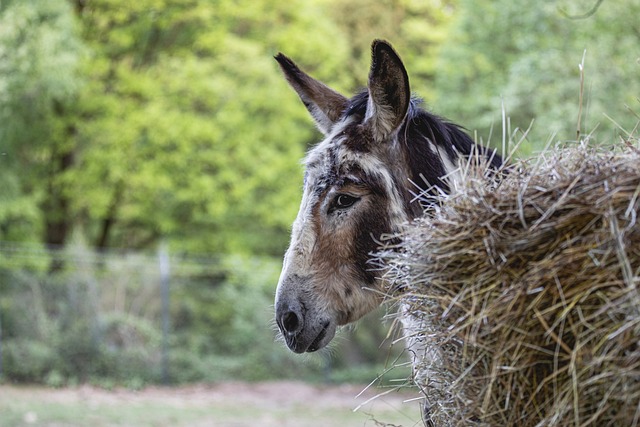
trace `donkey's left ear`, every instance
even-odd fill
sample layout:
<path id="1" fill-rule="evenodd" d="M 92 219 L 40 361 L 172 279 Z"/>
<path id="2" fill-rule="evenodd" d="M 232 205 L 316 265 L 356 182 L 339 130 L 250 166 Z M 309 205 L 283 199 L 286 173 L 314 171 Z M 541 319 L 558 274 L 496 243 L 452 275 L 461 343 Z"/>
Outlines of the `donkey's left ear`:
<path id="1" fill-rule="evenodd" d="M 410 91 L 408 75 L 401 60 L 389 43 L 379 40 L 375 40 L 372 45 L 372 63 L 370 71 L 368 85 L 369 97 L 365 121 L 372 129 L 375 138 L 379 141 L 385 140 L 400 127 L 404 120 L 408 110 L 410 101 Z"/>

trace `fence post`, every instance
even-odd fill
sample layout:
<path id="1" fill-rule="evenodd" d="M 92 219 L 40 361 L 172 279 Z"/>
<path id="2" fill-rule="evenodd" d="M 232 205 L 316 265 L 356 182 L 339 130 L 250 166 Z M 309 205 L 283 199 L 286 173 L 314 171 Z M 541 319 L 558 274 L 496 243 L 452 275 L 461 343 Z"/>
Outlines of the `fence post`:
<path id="1" fill-rule="evenodd" d="M 3 378 L 3 372 L 4 374 L 3 367 L 3 363 L 2 344 L 3 340 L 2 333 L 2 327 L 1 320 L 2 314 L 0 310 L 0 382 Z"/>
<path id="2" fill-rule="evenodd" d="M 161 372 L 163 384 L 169 384 L 169 337 L 170 321 L 169 304 L 170 292 L 169 288 L 170 270 L 170 264 L 168 252 L 165 244 L 164 243 L 160 245 L 159 254 L 160 288 L 161 293 L 162 323 L 162 339 Z"/>

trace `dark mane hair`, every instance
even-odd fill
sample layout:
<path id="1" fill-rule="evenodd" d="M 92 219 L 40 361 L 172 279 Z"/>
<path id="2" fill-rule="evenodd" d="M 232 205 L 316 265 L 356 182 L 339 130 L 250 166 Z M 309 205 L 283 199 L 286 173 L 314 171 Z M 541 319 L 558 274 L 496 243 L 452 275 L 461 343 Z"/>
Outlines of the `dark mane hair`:
<path id="1" fill-rule="evenodd" d="M 398 142 L 405 151 L 407 164 L 410 170 L 410 178 L 412 182 L 426 192 L 421 209 L 440 191 L 449 192 L 449 186 L 444 178 L 446 172 L 443 162 L 442 154 L 439 150 L 443 151 L 449 159 L 476 154 L 489 159 L 489 167 L 497 171 L 502 166 L 502 158 L 492 149 L 476 144 L 463 127 L 444 118 L 431 113 L 422 108 L 423 100 L 418 97 L 412 97 L 409 106 L 404 122 L 398 133 Z M 358 122 L 363 120 L 365 116 L 369 97 L 368 91 L 364 89 L 350 99 L 348 105 L 343 114 L 344 118 L 355 117 Z M 416 206 L 416 214 L 420 214 L 419 206 Z M 434 144 L 438 152 L 433 151 Z"/>

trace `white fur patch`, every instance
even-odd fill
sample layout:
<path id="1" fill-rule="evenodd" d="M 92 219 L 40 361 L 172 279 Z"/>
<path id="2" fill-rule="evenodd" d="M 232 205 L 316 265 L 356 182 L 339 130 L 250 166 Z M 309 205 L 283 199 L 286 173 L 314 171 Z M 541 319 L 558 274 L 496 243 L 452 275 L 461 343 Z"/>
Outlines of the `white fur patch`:
<path id="1" fill-rule="evenodd" d="M 394 123 L 396 123 L 396 119 L 395 114 L 391 106 L 376 103 L 373 98 L 373 96 L 369 96 L 367 104 L 367 108 L 364 122 L 369 124 L 374 133 L 374 138 L 379 141 L 381 141 L 389 137 L 394 130 Z"/>
<path id="2" fill-rule="evenodd" d="M 464 178 L 460 167 L 455 164 L 449 156 L 444 148 L 440 146 L 437 146 L 437 152 L 440 158 L 445 170 L 445 174 L 442 178 L 447 181 L 451 189 L 457 188 L 460 184 Z M 456 163 L 459 161 L 456 159 Z"/>

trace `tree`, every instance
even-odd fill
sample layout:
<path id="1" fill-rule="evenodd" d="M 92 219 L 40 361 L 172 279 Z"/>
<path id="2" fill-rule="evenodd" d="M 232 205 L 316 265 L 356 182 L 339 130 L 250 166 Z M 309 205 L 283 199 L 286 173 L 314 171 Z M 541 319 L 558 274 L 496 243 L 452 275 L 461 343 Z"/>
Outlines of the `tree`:
<path id="1" fill-rule="evenodd" d="M 0 4 L 0 146 L 2 150 L 0 180 L 3 190 L 3 202 L 0 209 L 0 239 L 37 239 L 49 244 L 62 244 L 69 233 L 69 197 L 63 184 L 64 176 L 74 163 L 75 147 L 74 104 L 80 90 L 79 63 L 84 50 L 78 35 L 69 4 L 63 0 L 30 0 L 26 1 L 5 1 Z"/>
<path id="2" fill-rule="evenodd" d="M 406 65 L 410 76 L 412 91 L 429 100 L 434 97 L 433 84 L 436 73 L 436 61 L 439 49 L 446 38 L 454 15 L 456 0 L 440 0 L 427 2 L 411 0 L 356 0 L 347 2 L 336 0 L 324 0 L 323 5 L 339 28 L 343 39 L 332 41 L 337 45 L 347 43 L 348 57 L 342 72 L 348 79 L 346 89 L 349 93 L 365 86 L 371 58 L 369 47 L 373 39 L 387 39 L 399 53 Z"/>
<path id="3" fill-rule="evenodd" d="M 567 14 L 578 15 L 585 4 L 572 0 L 563 0 L 535 5 L 522 1 L 461 1 L 453 32 L 443 48 L 438 67 L 436 108 L 486 138 L 491 127 L 501 128 L 501 105 L 503 101 L 514 128 L 527 129 L 532 119 L 537 120 L 524 153 L 543 146 L 550 137 L 561 140 L 575 140 L 580 82 L 579 64 L 586 48 L 585 116 L 582 120 L 583 134 L 596 129 L 600 140 L 613 141 L 620 132 L 604 115 L 615 117 L 630 131 L 636 119 L 625 111 L 625 104 L 633 106 L 639 87 L 635 58 L 629 55 L 638 41 L 638 27 L 634 17 L 640 6 L 637 1 L 604 2 L 593 16 L 580 20 L 568 19 Z M 495 135 L 492 142 L 500 144 L 500 137 Z"/>
<path id="4" fill-rule="evenodd" d="M 294 94 L 290 93 L 271 57 L 279 49 L 313 58 L 320 70 L 333 70 L 339 62 L 332 47 L 324 44 L 322 31 L 331 32 L 331 24 L 315 26 L 319 30 L 300 44 L 296 35 L 313 19 L 314 4 L 300 1 L 295 8 L 275 1 L 247 2 L 171 1 L 149 0 L 134 3 L 118 0 L 88 3 L 80 13 L 84 37 L 94 53 L 86 68 L 90 81 L 83 98 L 84 116 L 79 133 L 83 149 L 70 184 L 74 194 L 84 194 L 72 202 L 87 234 L 97 247 L 149 247 L 162 238 L 169 239 L 175 248 L 194 251 L 221 252 L 251 251 L 264 254 L 280 254 L 286 245 L 287 229 L 294 218 L 302 172 L 297 163 L 313 133 Z M 334 58 L 318 63 L 319 58 Z"/>
<path id="5" fill-rule="evenodd" d="M 281 2 L 273 0 L 248 1 L 164 0 L 34 1 L 3 3 L 2 17 L 8 24 L 2 38 L 8 60 L 3 75 L 9 95 L 3 103 L 8 125 L 3 128 L 4 142 L 20 149 L 9 155 L 16 173 L 2 172 L 13 201 L 0 211 L 0 230 L 11 230 L 16 239 L 34 239 L 34 234 L 18 236 L 16 222 L 23 224 L 23 230 L 39 229 L 44 243 L 64 244 L 75 231 L 94 247 L 153 248 L 161 238 L 169 240 L 174 248 L 195 251 L 282 254 L 300 196 L 301 167 L 297 165 L 307 146 L 319 138 L 295 94 L 287 87 L 271 57 L 280 50 L 294 58 L 308 71 L 348 94 L 365 83 L 371 39 L 384 36 L 394 41 L 411 68 L 416 90 L 429 97 L 436 48 L 443 36 L 442 27 L 451 18 L 448 9 L 406 0 L 378 3 L 362 0 L 353 6 L 330 0 Z M 35 52 L 29 57 L 44 58 L 28 64 L 17 45 Z M 31 108 L 32 97 L 39 107 Z"/>

